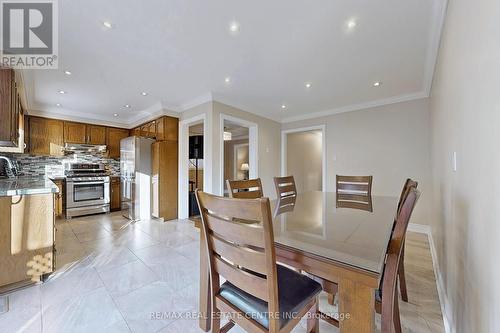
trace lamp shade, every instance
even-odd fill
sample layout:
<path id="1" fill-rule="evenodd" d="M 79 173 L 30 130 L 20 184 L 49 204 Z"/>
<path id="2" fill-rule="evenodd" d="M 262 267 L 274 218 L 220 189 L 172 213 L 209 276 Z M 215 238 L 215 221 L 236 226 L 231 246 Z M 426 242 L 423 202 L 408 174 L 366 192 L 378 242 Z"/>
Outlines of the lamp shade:
<path id="1" fill-rule="evenodd" d="M 249 164 L 247 163 L 242 163 L 240 170 L 244 171 L 248 171 L 249 169 Z"/>

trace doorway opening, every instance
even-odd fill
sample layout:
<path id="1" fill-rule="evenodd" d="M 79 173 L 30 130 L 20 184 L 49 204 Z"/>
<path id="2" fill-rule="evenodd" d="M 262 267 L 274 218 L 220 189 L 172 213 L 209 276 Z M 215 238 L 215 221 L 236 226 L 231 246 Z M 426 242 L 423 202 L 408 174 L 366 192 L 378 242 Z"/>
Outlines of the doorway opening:
<path id="1" fill-rule="evenodd" d="M 326 158 L 325 135 L 324 126 L 318 126 L 305 128 L 282 131 L 282 176 L 290 175 L 294 177 L 298 192 L 317 191 L 326 191 Z"/>
<path id="2" fill-rule="evenodd" d="M 220 195 L 227 196 L 229 195 L 225 184 L 226 180 L 242 180 L 257 178 L 257 133 L 258 129 L 257 124 L 227 115 L 221 115 L 221 170 Z"/>
<path id="3" fill-rule="evenodd" d="M 199 211 L 195 196 L 195 190 L 199 189 L 207 192 L 211 192 L 211 183 L 208 178 L 210 174 L 208 161 L 207 148 L 210 144 L 206 134 L 207 130 L 205 120 L 205 113 L 189 119 L 183 120 L 179 123 L 179 218 L 184 219 L 199 216 Z"/>

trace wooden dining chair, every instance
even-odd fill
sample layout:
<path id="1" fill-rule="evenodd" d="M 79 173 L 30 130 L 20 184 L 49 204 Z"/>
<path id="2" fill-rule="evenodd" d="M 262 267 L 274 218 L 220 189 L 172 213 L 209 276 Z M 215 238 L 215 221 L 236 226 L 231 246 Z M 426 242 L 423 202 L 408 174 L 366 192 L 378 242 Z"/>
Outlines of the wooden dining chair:
<path id="1" fill-rule="evenodd" d="M 336 206 L 339 207 L 363 209 L 369 211 L 373 211 L 372 200 L 372 184 L 373 176 L 346 176 L 336 175 Z"/>
<path id="2" fill-rule="evenodd" d="M 386 261 L 382 275 L 380 286 L 375 295 L 375 310 L 382 315 L 382 333 L 402 333 L 400 318 L 398 299 L 397 286 L 398 273 L 404 246 L 404 242 L 410 218 L 420 194 L 416 188 L 411 188 L 404 199 L 398 214 L 394 228 L 388 246 L 386 254 Z M 336 294 L 338 291 L 338 284 L 315 277 L 314 279 L 321 283 L 323 288 L 330 293 Z M 335 326 L 339 325 L 338 321 L 327 314 L 321 313 L 321 318 Z M 390 256 L 391 260 L 387 260 Z"/>
<path id="3" fill-rule="evenodd" d="M 226 183 L 230 198 L 239 198 L 252 199 L 259 198 L 263 197 L 263 190 L 260 177 L 255 179 L 243 180 L 226 180 Z"/>
<path id="4" fill-rule="evenodd" d="M 294 197 L 297 195 L 297 191 L 294 178 L 293 176 L 286 176 L 284 177 L 274 177 L 274 181 L 278 199 L 282 199 L 288 197 Z"/>
<path id="5" fill-rule="evenodd" d="M 408 192 L 400 208 L 395 227 L 390 240 L 386 257 L 381 287 L 377 295 L 381 299 L 376 301 L 376 311 L 381 314 L 381 333 L 402 333 L 398 300 L 397 283 L 399 268 L 401 264 L 401 257 L 403 253 L 408 224 L 417 201 L 420 195 L 419 191 L 413 187 Z"/>
<path id="6" fill-rule="evenodd" d="M 407 290 L 405 273 L 404 264 L 404 258 L 405 248 L 403 244 L 403 249 L 400 258 L 401 261 L 399 265 L 399 269 L 398 274 L 400 291 L 403 302 L 408 302 L 408 295 Z M 405 200 L 411 189 L 416 189 L 419 183 L 409 178 L 405 182 L 400 197 L 398 204 L 397 212 L 397 216 L 399 215 L 400 211 Z M 396 224 L 396 220 L 394 226 L 394 228 Z"/>
<path id="7" fill-rule="evenodd" d="M 318 295 L 321 291 L 321 286 L 312 279 L 276 263 L 273 229 L 269 198 L 253 199 L 222 198 L 196 190 L 196 195 L 201 213 L 203 232 L 205 237 L 210 275 L 212 302 L 212 333 L 227 332 L 235 323 L 248 332 L 290 332 L 299 322 L 302 317 L 309 313 L 307 324 L 307 332 L 319 332 L 318 320 L 316 315 L 318 308 Z M 224 327 L 220 327 L 221 313 L 228 314 L 230 320 Z M 256 222 L 251 224 L 235 222 L 242 220 Z M 220 285 L 221 277 L 227 281 Z"/>

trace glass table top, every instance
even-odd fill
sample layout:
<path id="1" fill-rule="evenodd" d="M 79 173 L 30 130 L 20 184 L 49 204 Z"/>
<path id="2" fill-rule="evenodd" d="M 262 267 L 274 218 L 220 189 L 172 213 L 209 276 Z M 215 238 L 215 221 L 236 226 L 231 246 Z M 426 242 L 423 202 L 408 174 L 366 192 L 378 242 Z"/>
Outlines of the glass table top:
<path id="1" fill-rule="evenodd" d="M 294 203 L 284 200 L 275 200 L 270 203 L 273 215 L 274 235 L 275 243 L 297 249 L 301 251 L 381 274 L 383 267 L 386 250 L 390 237 L 397 209 L 398 197 L 372 196 L 371 209 L 336 207 L 336 193 L 332 192 L 311 191 L 297 194 Z"/>

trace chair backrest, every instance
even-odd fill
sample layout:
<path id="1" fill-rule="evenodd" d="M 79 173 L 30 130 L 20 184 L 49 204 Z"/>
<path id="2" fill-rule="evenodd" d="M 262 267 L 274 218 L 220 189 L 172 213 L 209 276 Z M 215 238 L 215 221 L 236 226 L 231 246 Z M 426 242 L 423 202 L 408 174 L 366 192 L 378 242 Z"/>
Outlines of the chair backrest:
<path id="1" fill-rule="evenodd" d="M 236 287 L 267 302 L 269 314 L 269 329 L 276 332 L 279 328 L 279 319 L 272 315 L 279 312 L 277 281 L 277 273 L 271 212 L 269 198 L 251 199 L 244 199 L 224 198 L 205 193 L 197 190 L 196 195 L 200 209 L 209 262 L 211 286 L 213 298 L 219 295 L 220 275 Z"/>
<path id="2" fill-rule="evenodd" d="M 392 233 L 387 252 L 383 275 L 381 283 L 382 297 L 382 327 L 381 332 L 386 333 L 392 333 L 394 330 L 393 324 L 394 310 L 394 305 L 397 300 L 397 291 L 396 286 L 399 266 L 401 259 L 405 238 L 409 222 L 420 193 L 416 188 L 411 188 L 405 198 L 398 214 L 395 227 Z"/>
<path id="3" fill-rule="evenodd" d="M 409 178 L 405 181 L 405 183 L 402 190 L 398 204 L 397 212 L 399 216 L 399 214 L 400 210 L 404 201 L 410 190 L 410 189 L 415 188 L 415 190 L 418 186 L 418 182 L 415 181 Z"/>
<path id="4" fill-rule="evenodd" d="M 346 176 L 336 175 L 336 203 L 337 207 L 356 208 L 371 211 L 373 210 L 372 203 L 372 197 L 371 193 L 372 189 L 372 184 L 373 176 Z"/>
<path id="5" fill-rule="evenodd" d="M 252 199 L 259 198 L 263 197 L 263 191 L 261 182 L 260 177 L 256 179 L 242 180 L 226 180 L 227 188 L 229 193 L 229 197 L 234 198 L 239 198 Z"/>
<path id="6" fill-rule="evenodd" d="M 294 178 L 293 176 L 287 176 L 283 177 L 274 177 L 274 181 L 278 199 L 291 198 L 296 196 L 297 195 L 297 191 Z"/>

